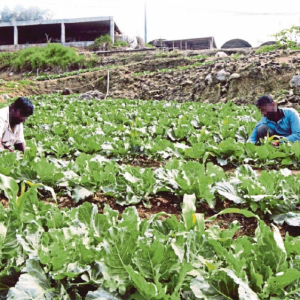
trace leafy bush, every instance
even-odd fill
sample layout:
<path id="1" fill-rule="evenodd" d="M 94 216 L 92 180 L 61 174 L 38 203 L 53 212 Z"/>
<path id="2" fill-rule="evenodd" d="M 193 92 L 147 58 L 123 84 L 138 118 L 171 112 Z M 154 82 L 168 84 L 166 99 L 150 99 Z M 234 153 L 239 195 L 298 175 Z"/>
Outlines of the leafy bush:
<path id="1" fill-rule="evenodd" d="M 148 43 L 145 43 L 145 47 L 148 48 L 156 48 L 154 46 Z"/>
<path id="2" fill-rule="evenodd" d="M 277 45 L 281 48 L 285 48 L 283 49 L 289 48 L 294 49 L 292 48 L 297 47 L 297 40 L 299 39 L 300 35 L 300 28 L 297 26 L 293 26 L 289 29 L 285 29 L 274 35 L 273 35 L 276 39 L 276 45 Z"/>
<path id="3" fill-rule="evenodd" d="M 101 50 L 106 51 L 112 49 L 113 45 L 111 37 L 107 34 L 105 35 L 103 35 L 95 39 L 94 43 L 89 46 L 88 45 L 88 49 L 94 51 Z"/>
<path id="4" fill-rule="evenodd" d="M 63 70 L 68 69 L 72 69 L 79 68 L 83 65 L 88 63 L 86 59 L 83 55 L 78 55 L 75 50 L 69 47 L 65 47 L 60 44 L 53 44 L 49 43 L 46 47 L 32 47 L 21 50 L 15 53 L 15 57 L 12 59 L 11 64 L 16 71 L 25 71 L 38 69 L 58 67 L 62 68 Z"/>
<path id="5" fill-rule="evenodd" d="M 276 40 L 276 44 L 272 45 L 266 45 L 257 50 L 256 53 L 263 53 L 272 51 L 280 49 L 300 50 L 300 46 L 298 42 L 300 35 L 300 28 L 297 26 L 292 26 L 291 28 L 287 29 L 285 29 L 273 35 L 274 36 Z"/>
<path id="6" fill-rule="evenodd" d="M 125 47 L 129 47 L 129 44 L 125 41 L 115 41 L 114 46 L 114 47 L 118 48 Z"/>
<path id="7" fill-rule="evenodd" d="M 94 51 L 103 50 L 101 51 L 106 51 L 110 50 L 114 48 L 128 47 L 130 45 L 127 43 L 128 42 L 115 40 L 114 45 L 110 36 L 111 35 L 105 34 L 107 35 L 103 35 L 95 39 L 94 43 L 92 45 L 88 46 L 88 49 Z"/>

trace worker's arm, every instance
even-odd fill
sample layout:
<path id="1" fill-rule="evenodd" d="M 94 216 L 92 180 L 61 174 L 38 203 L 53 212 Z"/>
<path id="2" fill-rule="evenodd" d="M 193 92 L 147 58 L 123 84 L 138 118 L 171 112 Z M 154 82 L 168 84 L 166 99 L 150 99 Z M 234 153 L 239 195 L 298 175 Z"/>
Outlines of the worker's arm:
<path id="1" fill-rule="evenodd" d="M 2 138 L 5 130 L 4 129 L 5 123 L 3 119 L 1 117 L 0 120 L 0 151 L 4 150 L 5 148 L 2 143 Z"/>
<path id="2" fill-rule="evenodd" d="M 257 127 L 256 125 L 252 133 L 248 139 L 247 142 L 255 144 L 257 143 Z"/>
<path id="3" fill-rule="evenodd" d="M 285 137 L 291 142 L 300 141 L 300 118 L 298 113 L 296 110 L 292 110 L 288 112 L 288 123 L 290 124 L 291 130 L 291 134 L 288 136 Z"/>
<path id="4" fill-rule="evenodd" d="M 14 145 L 15 149 L 15 150 L 22 151 L 24 154 L 25 150 L 25 143 L 19 143 Z"/>
<path id="5" fill-rule="evenodd" d="M 266 122 L 264 118 L 262 118 L 255 126 L 255 127 L 252 133 L 248 139 L 247 142 L 255 144 L 258 142 L 257 134 L 258 128 L 261 125 L 266 124 Z"/>
<path id="6" fill-rule="evenodd" d="M 24 136 L 23 125 L 22 123 L 18 126 L 20 126 L 19 136 L 14 145 L 15 150 L 22 151 L 24 154 L 25 150 L 25 141 Z"/>
<path id="7" fill-rule="evenodd" d="M 4 146 L 2 143 L 2 139 L 0 139 L 0 151 L 7 149 L 8 150 L 11 152 L 13 152 L 13 150 L 8 147 Z"/>

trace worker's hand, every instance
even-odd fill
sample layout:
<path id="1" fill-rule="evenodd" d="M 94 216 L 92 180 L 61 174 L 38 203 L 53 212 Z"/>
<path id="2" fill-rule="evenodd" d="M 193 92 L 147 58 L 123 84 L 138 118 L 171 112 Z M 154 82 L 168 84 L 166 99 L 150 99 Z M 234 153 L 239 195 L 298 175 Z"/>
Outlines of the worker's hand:
<path id="1" fill-rule="evenodd" d="M 279 146 L 280 141 L 276 141 L 272 142 L 272 145 L 275 146 Z"/>
<path id="2" fill-rule="evenodd" d="M 14 152 L 14 150 L 13 150 L 8 147 L 5 147 L 4 145 L 4 149 L 8 150 L 10 152 Z"/>

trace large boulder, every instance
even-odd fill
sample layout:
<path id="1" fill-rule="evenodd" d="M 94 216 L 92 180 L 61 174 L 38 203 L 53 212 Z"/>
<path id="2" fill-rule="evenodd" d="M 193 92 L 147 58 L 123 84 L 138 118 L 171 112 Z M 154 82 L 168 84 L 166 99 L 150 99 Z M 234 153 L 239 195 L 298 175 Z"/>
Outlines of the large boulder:
<path id="1" fill-rule="evenodd" d="M 222 51 L 218 51 L 215 55 L 216 58 L 224 58 L 229 56 L 224 52 Z"/>
<path id="2" fill-rule="evenodd" d="M 228 78 L 229 78 L 231 74 L 223 69 L 219 71 L 216 75 L 216 79 L 220 82 L 226 82 Z"/>
<path id="3" fill-rule="evenodd" d="M 289 84 L 291 88 L 300 88 L 300 75 L 296 75 L 290 80 Z"/>
<path id="4" fill-rule="evenodd" d="M 105 95 L 99 91 L 97 90 L 93 90 L 89 91 L 85 93 L 80 94 L 79 97 L 80 99 L 84 99 L 88 100 L 95 99 L 100 100 L 105 98 Z"/>
<path id="5" fill-rule="evenodd" d="M 300 75 L 297 74 L 293 76 L 289 83 L 290 86 L 293 90 L 293 94 L 298 95 L 300 95 Z"/>

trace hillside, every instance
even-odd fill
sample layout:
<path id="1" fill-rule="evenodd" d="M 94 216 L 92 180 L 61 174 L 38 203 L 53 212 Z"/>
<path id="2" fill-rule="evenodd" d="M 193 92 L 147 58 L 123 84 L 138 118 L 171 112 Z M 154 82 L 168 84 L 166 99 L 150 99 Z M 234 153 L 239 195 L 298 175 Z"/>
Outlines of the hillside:
<path id="1" fill-rule="evenodd" d="M 6 70 L 0 74 L 0 95 L 6 94 L 10 97 L 21 95 L 36 95 L 49 94 L 61 92 L 66 88 L 70 89 L 72 93 L 81 93 L 93 90 L 98 90 L 105 94 L 109 91 L 108 96 L 114 98 L 169 100 L 209 102 L 213 103 L 231 101 L 238 104 L 251 103 L 261 94 L 271 94 L 274 98 L 282 103 L 296 107 L 300 99 L 300 94 L 297 88 L 291 89 L 290 84 L 291 79 L 300 72 L 300 50 L 293 51 L 279 50 L 263 54 L 255 54 L 256 49 L 229 49 L 224 51 L 229 56 L 224 58 L 214 57 L 218 50 L 178 51 L 169 52 L 155 51 L 128 52 L 114 53 L 108 56 L 99 57 L 99 66 L 102 70 L 77 74 L 62 78 L 40 81 L 36 81 L 36 74 L 25 78 L 22 74 L 14 74 Z M 39 70 L 40 73 L 51 75 L 54 71 Z M 86 56 L 92 55 L 85 51 Z"/>

